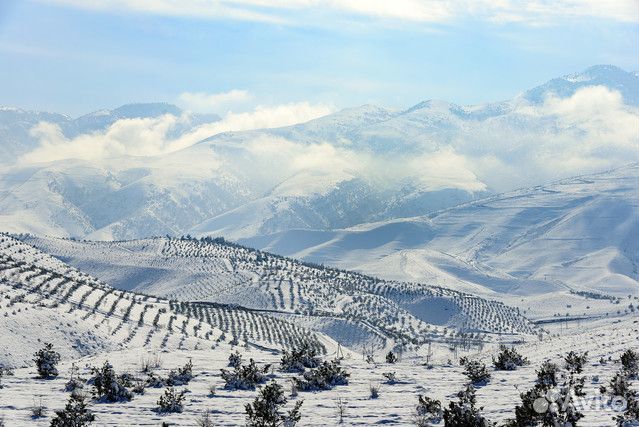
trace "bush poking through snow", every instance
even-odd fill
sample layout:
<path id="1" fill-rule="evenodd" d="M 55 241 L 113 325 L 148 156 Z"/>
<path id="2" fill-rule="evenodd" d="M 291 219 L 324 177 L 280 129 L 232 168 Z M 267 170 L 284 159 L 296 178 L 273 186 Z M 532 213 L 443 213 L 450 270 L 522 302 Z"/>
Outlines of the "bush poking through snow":
<path id="1" fill-rule="evenodd" d="M 103 402 L 107 402 L 111 403 L 131 400 L 133 396 L 131 392 L 126 388 L 127 378 L 122 376 L 118 377 L 115 372 L 113 366 L 106 360 L 101 368 L 94 367 L 91 369 L 93 376 L 88 382 L 93 385 L 92 392 L 94 399 Z"/>
<path id="2" fill-rule="evenodd" d="M 397 356 L 391 351 L 389 351 L 386 356 L 385 359 L 387 363 L 391 364 L 395 364 L 398 360 Z"/>
<path id="3" fill-rule="evenodd" d="M 537 377 L 536 381 L 538 385 L 549 388 L 557 385 L 557 377 L 559 373 L 559 367 L 555 364 L 546 359 L 542 364 L 540 368 L 536 371 Z"/>
<path id="4" fill-rule="evenodd" d="M 418 395 L 418 403 L 414 420 L 415 425 L 419 427 L 426 427 L 440 422 L 442 418 L 443 414 L 441 403 L 439 400 L 432 399 L 426 396 Z"/>
<path id="5" fill-rule="evenodd" d="M 242 355 L 236 350 L 235 352 L 230 354 L 228 360 L 228 366 L 234 368 L 238 368 L 241 366 L 242 362 Z"/>
<path id="6" fill-rule="evenodd" d="M 84 388 L 85 379 L 79 377 L 79 370 L 75 364 L 73 363 L 70 370 L 70 377 L 65 386 L 65 391 L 70 392 Z"/>
<path id="7" fill-rule="evenodd" d="M 443 411 L 444 424 L 447 427 L 486 427 L 495 425 L 479 414 L 483 407 L 476 408 L 476 403 L 475 390 L 472 385 L 468 385 L 465 390 L 458 392 L 459 402 L 450 402 L 449 407 Z"/>
<path id="8" fill-rule="evenodd" d="M 344 420 L 344 416 L 346 411 L 346 402 L 340 397 L 339 396 L 336 400 L 336 408 L 338 419 L 338 424 L 343 424 Z"/>
<path id="9" fill-rule="evenodd" d="M 397 377 L 395 372 L 386 372 L 382 374 L 385 379 L 386 379 L 385 383 L 391 385 L 398 383 Z"/>
<path id="10" fill-rule="evenodd" d="M 186 391 L 184 390 L 178 392 L 177 393 L 173 387 L 167 387 L 163 395 L 159 399 L 157 403 L 158 406 L 157 411 L 161 413 L 181 413 L 183 410 L 184 403 Z"/>
<path id="11" fill-rule="evenodd" d="M 526 392 L 520 394 L 521 404 L 515 407 L 515 420 L 511 420 L 507 426 L 534 426 L 538 425 L 551 426 L 571 426 L 576 427 L 578 422 L 584 415 L 578 411 L 575 402 L 575 396 L 584 396 L 583 388 L 585 381 L 584 377 L 575 377 L 575 373 L 582 370 L 585 355 L 578 355 L 571 352 L 565 359 L 569 375 L 565 378 L 558 378 L 559 368 L 549 361 L 545 361 L 537 372 L 537 381 L 534 387 Z"/>
<path id="12" fill-rule="evenodd" d="M 52 420 L 50 426 L 53 427 L 84 427 L 90 425 L 95 420 L 95 416 L 88 410 L 85 398 L 82 394 L 76 393 L 72 393 L 64 409 L 56 412 L 56 416 Z"/>
<path id="13" fill-rule="evenodd" d="M 380 387 L 379 384 L 370 384 L 369 388 L 370 392 L 370 399 L 377 399 L 379 396 L 379 391 Z"/>
<path id="14" fill-rule="evenodd" d="M 496 370 L 505 370 L 510 371 L 515 370 L 519 367 L 526 365 L 529 363 L 528 359 L 519 354 L 514 347 L 509 348 L 509 347 L 503 345 L 499 347 L 501 348 L 496 360 L 493 356 L 493 364 Z"/>
<path id="15" fill-rule="evenodd" d="M 283 351 L 283 355 L 281 359 L 281 367 L 284 372 L 302 372 L 307 368 L 316 368 L 321 362 L 317 354 L 317 351 L 312 348 L 308 343 L 304 343 L 300 347 L 289 352 L 285 350 Z"/>
<path id="16" fill-rule="evenodd" d="M 628 349 L 621 355 L 620 359 L 623 369 L 628 377 L 635 377 L 639 376 L 639 354 L 631 349 Z"/>
<path id="17" fill-rule="evenodd" d="M 200 427 L 214 427 L 214 422 L 209 411 L 204 411 L 200 416 L 200 417 L 195 420 L 197 426 Z"/>
<path id="18" fill-rule="evenodd" d="M 34 397 L 33 401 L 33 405 L 31 408 L 31 416 L 34 420 L 35 419 L 41 418 L 46 416 L 46 410 L 47 408 L 43 405 L 41 396 L 37 402 L 36 401 Z"/>
<path id="19" fill-rule="evenodd" d="M 303 373 L 301 378 L 294 378 L 297 388 L 301 391 L 309 391 L 328 390 L 338 385 L 347 385 L 349 374 L 341 367 L 338 360 L 334 360 L 329 362 L 325 361 L 316 368 Z"/>
<path id="20" fill-rule="evenodd" d="M 477 360 L 465 360 L 465 366 L 464 373 L 470 380 L 473 385 L 481 385 L 486 384 L 490 380 L 491 376 L 487 369 L 485 364 Z"/>
<path id="21" fill-rule="evenodd" d="M 263 383 L 266 379 L 264 372 L 264 369 L 260 370 L 253 359 L 250 360 L 248 365 L 241 365 L 233 370 L 230 371 L 225 369 L 221 369 L 221 376 L 225 383 L 225 389 L 254 390 L 257 384 Z M 268 365 L 264 368 L 268 369 Z"/>
<path id="22" fill-rule="evenodd" d="M 34 354 L 34 359 L 39 377 L 45 379 L 49 379 L 57 377 L 58 375 L 57 365 L 60 360 L 60 354 L 53 350 L 53 345 L 50 343 L 45 343 L 45 346 Z"/>
<path id="23" fill-rule="evenodd" d="M 170 386 L 179 386 L 188 384 L 193 377 L 192 368 L 193 366 L 191 358 L 183 367 L 177 369 L 177 371 L 173 370 L 169 372 L 166 384 Z"/>
<path id="24" fill-rule="evenodd" d="M 290 427 L 294 427 L 301 418 L 300 409 L 303 401 L 296 402 L 292 410 L 286 413 L 281 413 L 280 408 L 287 403 L 282 386 L 273 381 L 260 389 L 258 394 L 253 403 L 245 405 L 247 427 L 275 427 L 279 426 Z"/>
<path id="25" fill-rule="evenodd" d="M 580 353 L 575 352 L 571 350 L 564 358 L 565 363 L 565 367 L 571 374 L 578 373 L 582 372 L 584 367 L 587 362 L 587 356 L 588 352 Z"/>

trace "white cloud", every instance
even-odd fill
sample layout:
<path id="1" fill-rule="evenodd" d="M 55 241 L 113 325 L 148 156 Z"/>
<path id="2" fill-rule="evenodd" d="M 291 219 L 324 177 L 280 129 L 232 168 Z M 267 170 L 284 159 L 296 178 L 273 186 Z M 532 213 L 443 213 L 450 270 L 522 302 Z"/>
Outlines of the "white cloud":
<path id="1" fill-rule="evenodd" d="M 279 127 L 307 121 L 330 113 L 333 109 L 325 105 L 316 105 L 304 102 L 265 107 L 260 105 L 254 111 L 243 113 L 228 113 L 222 120 L 201 125 L 177 137 L 171 137 L 171 132 L 178 125 L 188 123 L 190 117 L 186 114 L 181 117 L 166 115 L 154 118 L 126 119 L 119 120 L 103 131 L 80 135 L 71 139 L 66 138 L 58 126 L 50 123 L 43 122 L 34 127 L 30 132 L 41 141 L 37 148 L 23 156 L 20 160 L 27 163 L 44 162 L 66 159 L 76 159 L 95 160 L 125 155 L 136 156 L 152 156 L 175 151 L 188 147 L 208 137 L 222 132 Z"/>
<path id="2" fill-rule="evenodd" d="M 445 22 L 460 18 L 474 18 L 497 22 L 520 22 L 534 24 L 562 23 L 562 19 L 588 16 L 628 22 L 639 22 L 639 2 L 634 0 L 417 0 L 218 0 L 42 0 L 71 6 L 101 10 L 130 11 L 165 15 L 220 19 L 225 18 L 295 24 L 302 22 L 316 23 L 317 11 L 364 16 L 403 21 L 426 22 Z"/>
<path id="3" fill-rule="evenodd" d="M 210 113 L 225 114 L 233 110 L 245 108 L 249 102 L 253 99 L 252 95 L 246 90 L 233 90 L 222 93 L 210 94 L 199 92 L 194 93 L 190 92 L 185 92 L 180 95 L 178 99 L 178 104 L 182 107 L 190 111 L 204 113 Z"/>

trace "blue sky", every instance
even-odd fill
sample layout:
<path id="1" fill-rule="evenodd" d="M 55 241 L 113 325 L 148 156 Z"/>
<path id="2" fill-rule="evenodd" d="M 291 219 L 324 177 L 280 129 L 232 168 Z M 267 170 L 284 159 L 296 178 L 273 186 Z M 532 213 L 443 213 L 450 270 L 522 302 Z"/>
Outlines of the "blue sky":
<path id="1" fill-rule="evenodd" d="M 634 0 L 507 1 L 488 2 L 469 11 L 466 0 L 399 0 L 394 2 L 353 0 L 281 0 L 155 0 L 74 0 L 22 1 L 4 0 L 0 5 L 0 104 L 77 115 L 101 108 L 111 108 L 129 102 L 165 101 L 185 104 L 184 93 L 199 93 L 203 97 L 235 90 L 240 99 L 220 104 L 212 101 L 210 110 L 252 108 L 255 104 L 270 105 L 305 101 L 330 105 L 336 108 L 372 103 L 395 107 L 407 107 L 427 98 L 443 99 L 463 104 L 502 100 L 553 77 L 581 70 L 593 64 L 608 63 L 630 70 L 639 70 L 639 3 Z"/>

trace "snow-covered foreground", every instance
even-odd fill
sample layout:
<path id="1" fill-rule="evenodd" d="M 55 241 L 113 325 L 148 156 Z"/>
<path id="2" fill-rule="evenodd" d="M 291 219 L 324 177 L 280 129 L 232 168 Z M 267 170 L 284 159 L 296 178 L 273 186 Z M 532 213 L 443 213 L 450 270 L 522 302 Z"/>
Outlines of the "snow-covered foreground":
<path id="1" fill-rule="evenodd" d="M 194 377 L 188 385 L 177 389 L 189 389 L 183 413 L 162 415 L 154 411 L 163 388 L 147 388 L 143 395 L 135 395 L 132 401 L 123 403 L 91 403 L 90 408 L 97 416 L 95 425 L 160 425 L 163 421 L 174 425 L 193 426 L 203 411 L 210 411 L 216 426 L 235 426 L 244 424 L 244 405 L 256 397 L 256 391 L 225 390 L 219 368 L 226 368 L 231 347 L 224 344 L 213 350 L 164 350 L 136 349 L 120 350 L 72 361 L 64 360 L 60 366 L 61 376 L 54 380 L 36 380 L 34 367 L 15 370 L 14 375 L 3 378 L 4 388 L 0 389 L 0 414 L 7 426 L 48 425 L 53 412 L 63 407 L 69 394 L 63 391 L 73 362 L 80 368 L 80 376 L 89 378 L 87 366 L 99 366 L 106 360 L 113 364 L 117 372 L 128 372 L 139 377 L 143 358 L 159 358 L 161 367 L 156 370 L 161 376 L 193 359 Z M 396 364 L 385 364 L 383 354 L 375 354 L 375 364 L 364 362 L 361 355 L 347 351 L 342 364 L 351 375 L 349 385 L 337 386 L 330 391 L 301 392 L 295 397 L 290 397 L 290 378 L 296 374 L 283 373 L 278 370 L 279 356 L 258 350 L 238 347 L 245 360 L 252 357 L 260 364 L 273 363 L 272 377 L 284 385 L 290 406 L 297 400 L 303 400 L 301 426 L 337 425 L 337 398 L 345 402 L 344 425 L 412 425 L 418 394 L 440 399 L 445 407 L 467 381 L 456 358 L 444 348 L 436 347 L 431 369 L 424 366 L 425 358 L 417 355 L 406 356 Z M 585 416 L 578 425 L 597 427 L 613 425 L 612 416 L 616 414 L 605 406 L 605 399 L 600 399 L 599 386 L 607 383 L 619 367 L 618 356 L 629 348 L 639 349 L 639 321 L 635 319 L 604 322 L 585 331 L 576 328 L 563 331 L 560 336 L 520 345 L 518 349 L 531 363 L 514 371 L 492 371 L 492 380 L 477 391 L 478 406 L 484 406 L 483 413 L 493 421 L 502 421 L 514 415 L 514 406 L 520 402 L 519 394 L 532 387 L 536 369 L 544 359 L 559 361 L 569 350 L 588 351 L 588 362 L 583 374 L 587 377 L 585 389 L 587 395 L 579 404 Z M 32 419 L 30 408 L 41 399 L 48 410 L 48 418 Z M 395 372 L 398 384 L 385 384 L 384 372 Z M 474 355 L 488 362 L 495 352 L 492 348 Z M 378 399 L 370 399 L 370 385 L 379 385 L 380 390 Z M 211 385 L 216 387 L 215 396 L 210 395 Z M 600 364 L 601 357 L 612 361 Z M 634 388 L 639 390 L 639 381 L 635 381 Z"/>

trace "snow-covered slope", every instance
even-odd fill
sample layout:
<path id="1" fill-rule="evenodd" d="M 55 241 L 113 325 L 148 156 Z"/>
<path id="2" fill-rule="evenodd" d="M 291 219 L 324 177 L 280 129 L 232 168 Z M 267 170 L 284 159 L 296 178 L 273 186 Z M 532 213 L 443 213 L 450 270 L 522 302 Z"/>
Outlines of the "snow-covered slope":
<path id="1" fill-rule="evenodd" d="M 446 328 L 466 334 L 535 334 L 536 328 L 515 310 L 500 303 L 436 286 L 380 280 L 354 273 L 311 265 L 223 242 L 160 238 L 119 242 L 82 242 L 53 238 L 44 238 L 26 235 L 22 240 L 118 287 L 183 301 L 237 304 L 249 309 L 272 311 L 291 321 L 325 333 L 344 345 L 359 348 L 363 343 L 387 347 L 402 341 L 420 345 L 427 341 L 445 342 L 455 337 L 447 335 Z"/>
<path id="2" fill-rule="evenodd" d="M 639 165 L 633 165 L 598 174 L 572 178 L 550 184 L 502 194 L 426 216 L 367 224 L 343 230 L 327 231 L 296 230 L 241 241 L 247 244 L 277 253 L 306 260 L 365 272 L 387 278 L 439 283 L 453 287 L 463 287 L 474 284 L 496 292 L 527 297 L 555 292 L 566 294 L 565 305 L 576 292 L 592 292 L 615 297 L 639 294 Z"/>
<path id="3" fill-rule="evenodd" d="M 325 349 L 325 343 L 331 342 L 296 324 L 256 311 L 250 312 L 238 308 L 220 305 L 192 308 L 189 303 L 178 304 L 167 299 L 118 290 L 10 236 L 2 234 L 0 238 L 0 280 L 2 345 L 0 349 L 0 365 L 22 366 L 29 361 L 29 357 L 46 342 L 53 342 L 62 347 L 65 357 L 74 357 L 125 348 L 190 349 L 216 347 L 220 342 L 235 341 L 272 349 L 291 348 L 306 340 L 319 349 Z"/>

